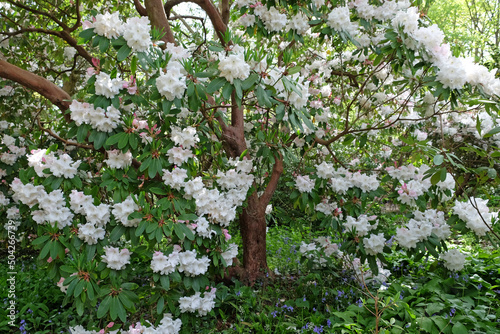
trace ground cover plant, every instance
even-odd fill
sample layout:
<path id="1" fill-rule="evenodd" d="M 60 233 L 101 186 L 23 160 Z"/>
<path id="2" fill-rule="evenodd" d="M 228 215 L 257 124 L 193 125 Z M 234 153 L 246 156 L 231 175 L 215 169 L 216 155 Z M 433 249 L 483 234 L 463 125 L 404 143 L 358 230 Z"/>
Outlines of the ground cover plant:
<path id="1" fill-rule="evenodd" d="M 181 1 L 56 1 L 50 3 L 7 1 L 0 6 L 1 27 L 0 92 L 1 98 L 0 209 L 4 223 L 1 236 L 5 251 L 3 330 L 30 332 L 115 333 L 269 332 L 419 332 L 442 333 L 489 332 L 497 329 L 498 253 L 499 234 L 496 196 L 500 132 L 498 109 L 500 83 L 495 70 L 452 52 L 442 32 L 420 10 L 421 2 L 397 1 L 228 2 L 194 1 L 201 9 L 198 14 L 179 16 L 173 10 Z"/>

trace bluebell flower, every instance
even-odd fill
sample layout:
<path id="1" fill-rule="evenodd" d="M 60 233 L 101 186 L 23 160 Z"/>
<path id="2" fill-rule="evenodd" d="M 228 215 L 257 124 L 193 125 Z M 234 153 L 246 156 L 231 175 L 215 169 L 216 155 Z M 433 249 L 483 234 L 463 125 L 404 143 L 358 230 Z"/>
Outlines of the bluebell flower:
<path id="1" fill-rule="evenodd" d="M 317 327 L 319 326 L 315 326 L 314 330 L 312 331 L 315 333 L 323 333 L 323 326 Z"/>

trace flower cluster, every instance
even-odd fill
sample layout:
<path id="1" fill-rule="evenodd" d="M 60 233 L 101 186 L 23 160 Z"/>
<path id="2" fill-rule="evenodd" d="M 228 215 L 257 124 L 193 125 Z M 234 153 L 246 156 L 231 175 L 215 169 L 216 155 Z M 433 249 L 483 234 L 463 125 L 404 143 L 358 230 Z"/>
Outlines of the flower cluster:
<path id="1" fill-rule="evenodd" d="M 105 132 L 110 132 L 117 127 L 120 120 L 121 114 L 119 110 L 113 106 L 109 106 L 106 111 L 99 107 L 94 109 L 92 105 L 88 103 L 83 103 L 73 100 L 69 108 L 71 113 L 71 117 L 75 122 L 79 126 L 83 124 L 89 124 L 95 129 Z"/>
<path id="2" fill-rule="evenodd" d="M 238 245 L 234 243 L 232 243 L 228 245 L 226 251 L 224 251 L 221 255 L 226 263 L 227 266 L 231 266 L 233 263 L 233 259 L 237 257 L 238 253 Z"/>
<path id="3" fill-rule="evenodd" d="M 95 94 L 107 97 L 107 98 L 111 99 L 120 92 L 123 88 L 124 81 L 119 78 L 111 78 L 110 75 L 104 72 L 99 72 L 95 77 Z"/>
<path id="4" fill-rule="evenodd" d="M 457 200 L 453 208 L 453 212 L 458 215 L 460 219 L 466 222 L 466 226 L 473 231 L 476 235 L 480 236 L 484 236 L 489 230 L 487 224 L 491 223 L 493 219 L 497 218 L 497 213 L 490 213 L 487 206 L 488 200 L 477 198 L 472 197 L 466 202 L 461 202 Z"/>
<path id="5" fill-rule="evenodd" d="M 221 71 L 220 76 L 226 78 L 231 84 L 236 79 L 244 80 L 249 76 L 250 72 L 250 67 L 245 61 L 243 53 L 236 53 L 221 57 L 219 62 L 218 69 Z"/>
<path id="6" fill-rule="evenodd" d="M 82 162 L 80 161 L 74 162 L 68 154 L 64 153 L 57 157 L 54 152 L 47 153 L 47 149 L 40 149 L 36 150 L 32 150 L 31 154 L 27 155 L 28 161 L 28 166 L 33 167 L 38 176 L 43 177 L 49 176 L 42 171 L 49 168 L 52 174 L 57 177 L 63 177 L 69 179 L 73 178 L 77 174 L 78 168 Z"/>
<path id="7" fill-rule="evenodd" d="M 357 236 L 362 237 L 368 234 L 369 231 L 378 228 L 378 222 L 372 225 L 370 222 L 376 220 L 378 216 L 372 216 L 360 215 L 357 219 L 353 217 L 349 216 L 346 217 L 346 221 L 344 224 L 346 231 L 355 231 Z"/>
<path id="8" fill-rule="evenodd" d="M 183 272 L 188 276 L 192 276 L 192 277 L 205 274 L 210 263 L 210 259 L 206 256 L 204 256 L 200 259 L 196 258 L 196 250 L 180 252 L 178 247 L 166 257 L 162 252 L 155 252 L 151 264 L 151 268 L 154 272 L 158 272 L 163 275 L 167 275 L 174 272 L 176 270 Z"/>
<path id="9" fill-rule="evenodd" d="M 133 227 L 137 226 L 141 222 L 141 218 L 129 219 L 129 215 L 139 210 L 139 206 L 135 202 L 130 194 L 123 202 L 119 203 L 114 203 L 112 213 L 118 221 L 119 221 L 126 227 Z"/>
<path id="10" fill-rule="evenodd" d="M 106 246 L 104 248 L 105 254 L 102 258 L 102 261 L 106 263 L 108 268 L 116 270 L 121 270 L 125 268 L 126 264 L 130 264 L 130 258 L 131 252 L 125 248 L 120 250 L 116 247 Z"/>
<path id="11" fill-rule="evenodd" d="M 459 271 L 463 269 L 464 268 L 466 255 L 461 253 L 458 249 L 451 249 L 447 251 L 440 255 L 440 257 L 444 262 L 444 266 L 448 269 L 452 271 Z"/>
<path id="12" fill-rule="evenodd" d="M 201 297 L 201 293 L 197 291 L 194 295 L 187 297 L 181 297 L 179 300 L 179 306 L 182 313 L 189 312 L 193 313 L 198 311 L 198 316 L 205 316 L 215 307 L 216 289 L 212 288 L 209 292 L 205 292 L 203 297 Z"/>
<path id="13" fill-rule="evenodd" d="M 110 168 L 123 169 L 129 167 L 132 163 L 132 155 L 130 151 L 123 153 L 119 150 L 110 150 L 112 151 L 107 151 L 108 159 L 103 160 Z"/>
<path id="14" fill-rule="evenodd" d="M 72 224 L 73 214 L 67 207 L 65 199 L 61 190 L 55 190 L 49 193 L 46 192 L 43 186 L 35 186 L 29 183 L 25 185 L 16 177 L 10 186 L 14 193 L 14 199 L 31 207 L 38 204 L 38 209 L 31 212 L 33 220 L 39 224 L 48 223 L 61 229 Z"/>
<path id="15" fill-rule="evenodd" d="M 397 228 L 395 239 L 401 247 L 408 249 L 416 247 L 417 243 L 425 240 L 433 234 L 438 237 L 438 240 L 443 240 L 447 238 L 451 235 L 450 227 L 446 222 L 443 212 L 432 209 L 430 209 L 423 212 L 417 211 L 413 212 L 414 218 L 410 219 L 406 226 L 406 227 Z"/>
<path id="16" fill-rule="evenodd" d="M 166 69 L 166 72 L 161 74 L 156 80 L 156 86 L 160 94 L 166 98 L 167 100 L 172 101 L 177 98 L 177 99 L 181 99 L 187 87 L 186 84 L 186 79 L 185 72 L 180 63 L 176 61 L 170 61 Z"/>

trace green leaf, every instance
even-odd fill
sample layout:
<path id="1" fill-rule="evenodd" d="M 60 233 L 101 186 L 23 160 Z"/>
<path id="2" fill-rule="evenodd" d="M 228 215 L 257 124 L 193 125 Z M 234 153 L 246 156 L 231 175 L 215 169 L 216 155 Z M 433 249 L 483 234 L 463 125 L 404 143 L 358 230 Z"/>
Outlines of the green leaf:
<path id="1" fill-rule="evenodd" d="M 372 256 L 368 256 L 367 258 L 369 263 L 369 266 L 374 276 L 377 276 L 378 274 L 378 266 L 376 261 L 376 257 Z"/>
<path id="2" fill-rule="evenodd" d="M 168 291 L 170 287 L 170 281 L 168 276 L 162 275 L 160 278 L 161 285 L 164 289 Z"/>
<path id="3" fill-rule="evenodd" d="M 43 236 L 39 237 L 32 242 L 32 245 L 39 245 L 44 243 L 51 238 L 49 237 L 51 236 L 44 235 L 46 236 Z"/>
<path id="4" fill-rule="evenodd" d="M 440 180 L 441 175 L 439 170 L 437 173 L 436 171 L 436 173 L 432 175 L 431 179 L 431 183 L 432 185 L 436 185 Z"/>
<path id="5" fill-rule="evenodd" d="M 110 43 L 109 39 L 105 38 L 101 38 L 99 42 L 99 49 L 101 53 L 105 53 L 108 50 Z"/>
<path id="6" fill-rule="evenodd" d="M 243 90 L 247 90 L 249 89 L 259 80 L 260 76 L 256 73 L 253 73 L 241 83 L 241 87 Z"/>
<path id="7" fill-rule="evenodd" d="M 101 131 L 97 132 L 96 133 L 94 139 L 94 148 L 97 150 L 99 150 L 104 144 L 107 138 L 107 134 L 104 132 L 99 132 Z"/>
<path id="8" fill-rule="evenodd" d="M 496 127 L 494 128 L 484 135 L 483 138 L 488 138 L 500 132 L 500 127 Z"/>
<path id="9" fill-rule="evenodd" d="M 442 164 L 444 160 L 444 156 L 440 154 L 434 156 L 433 161 L 435 165 L 440 165 Z"/>
<path id="10" fill-rule="evenodd" d="M 288 74 L 288 75 L 292 75 L 301 71 L 302 69 L 302 67 L 300 66 L 296 66 L 291 68 L 287 70 Z"/>
<path id="11" fill-rule="evenodd" d="M 157 303 L 157 314 L 162 314 L 162 312 L 164 308 L 164 297 L 162 297 L 164 296 L 160 297 Z"/>
<path id="12" fill-rule="evenodd" d="M 74 293 L 74 297 L 77 297 L 82 293 L 85 286 L 86 281 L 82 279 L 82 280 L 79 281 L 75 288 Z"/>
<path id="13" fill-rule="evenodd" d="M 419 323 L 426 332 L 431 333 L 434 326 L 435 326 L 432 320 L 432 319 L 425 317 L 423 318 L 417 319 L 417 323 Z"/>
<path id="14" fill-rule="evenodd" d="M 77 140 L 79 143 L 83 143 L 87 136 L 89 131 L 88 132 L 88 127 L 85 125 L 81 125 L 83 126 L 79 126 L 77 132 Z"/>
<path id="15" fill-rule="evenodd" d="M 231 96 L 231 94 L 234 88 L 235 87 L 228 82 L 224 85 L 222 92 L 222 95 L 226 100 L 230 98 Z"/>
<path id="16" fill-rule="evenodd" d="M 110 235 L 110 240 L 113 242 L 115 242 L 120 239 L 120 238 L 124 233 L 126 229 L 125 227 L 121 225 L 117 225 L 112 231 Z"/>
<path id="17" fill-rule="evenodd" d="M 79 34 L 79 38 L 80 36 L 83 40 L 85 44 L 87 42 L 95 35 L 94 28 L 90 28 L 83 31 Z"/>
<path id="18" fill-rule="evenodd" d="M 454 334 L 468 334 L 469 332 L 469 331 L 462 323 L 458 322 L 457 322 L 453 325 L 452 332 Z"/>
<path id="19" fill-rule="evenodd" d="M 176 224 L 174 224 L 174 231 L 177 236 L 179 239 L 183 239 L 184 237 L 184 233 L 182 227 L 180 226 L 185 224 L 179 223 Z"/>
<path id="20" fill-rule="evenodd" d="M 265 90 L 259 85 L 257 88 L 256 93 L 259 105 L 261 106 L 272 107 L 272 102 L 270 101 L 268 96 Z"/>
<path id="21" fill-rule="evenodd" d="M 241 99 L 243 95 L 241 84 L 241 80 L 237 79 L 234 79 L 233 83 L 236 91 L 236 94 L 237 98 L 241 100 Z"/>
<path id="22" fill-rule="evenodd" d="M 117 55 L 117 60 L 120 62 L 127 58 L 131 52 L 131 48 L 126 44 L 125 44 L 119 48 Z"/>
<path id="23" fill-rule="evenodd" d="M 121 139 L 122 137 L 126 136 L 126 133 L 124 132 L 119 132 L 109 137 L 106 141 L 106 145 L 114 145 L 118 143 Z"/>
<path id="24" fill-rule="evenodd" d="M 118 296 L 119 299 L 122 304 L 128 309 L 132 309 L 134 306 L 133 302 L 128 298 L 126 294 L 122 293 L 121 292 Z"/>
<path id="25" fill-rule="evenodd" d="M 121 151 L 122 150 L 126 147 L 128 143 L 129 137 L 126 133 L 121 133 L 123 134 L 119 139 L 118 143 L 118 147 Z"/>
<path id="26" fill-rule="evenodd" d="M 71 181 L 75 187 L 80 188 L 82 188 L 82 182 L 79 176 L 77 175 L 75 175 L 71 180 Z"/>
<path id="27" fill-rule="evenodd" d="M 227 80 L 224 78 L 219 77 L 210 82 L 210 83 L 207 87 L 207 93 L 212 94 L 216 91 L 217 91 L 227 83 Z"/>

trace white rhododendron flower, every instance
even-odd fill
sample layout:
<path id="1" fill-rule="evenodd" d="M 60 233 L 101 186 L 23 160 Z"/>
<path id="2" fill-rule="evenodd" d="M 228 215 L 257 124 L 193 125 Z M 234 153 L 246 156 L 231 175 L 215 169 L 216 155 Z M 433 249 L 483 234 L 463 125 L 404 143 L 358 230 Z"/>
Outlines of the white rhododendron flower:
<path id="1" fill-rule="evenodd" d="M 314 189 L 315 183 L 315 181 L 311 179 L 308 175 L 303 176 L 299 174 L 296 178 L 296 182 L 295 186 L 299 192 L 304 193 L 309 193 Z"/>
<path id="2" fill-rule="evenodd" d="M 383 233 L 378 233 L 380 234 L 373 234 L 368 238 L 365 237 L 363 240 L 363 243 L 366 253 L 370 255 L 377 255 L 378 253 L 382 253 L 386 240 Z"/>
<path id="3" fill-rule="evenodd" d="M 194 295 L 187 297 L 181 297 L 179 300 L 179 306 L 182 313 L 188 312 L 192 313 L 197 312 L 197 316 L 205 316 L 213 309 L 215 305 L 216 289 L 212 288 L 209 292 L 205 292 L 203 297 L 201 297 L 201 293 L 197 291 Z"/>
<path id="4" fill-rule="evenodd" d="M 489 230 L 487 224 L 489 224 L 497 217 L 498 213 L 490 213 L 487 205 L 488 201 L 483 199 L 471 197 L 469 201 L 465 202 L 461 202 L 456 200 L 453 208 L 453 212 L 458 215 L 460 219 L 466 222 L 466 226 L 473 231 L 476 235 L 480 236 L 484 236 Z"/>
<path id="5" fill-rule="evenodd" d="M 95 86 L 95 94 L 104 96 L 111 99 L 118 94 L 123 87 L 123 81 L 118 78 L 111 78 L 109 74 L 101 71 L 100 73 L 96 75 Z"/>
<path id="6" fill-rule="evenodd" d="M 443 265 L 448 269 L 452 271 L 459 271 L 463 269 L 465 265 L 465 261 L 466 255 L 461 253 L 458 249 L 451 249 L 447 251 L 440 255 L 440 258 L 444 261 Z"/>
<path id="7" fill-rule="evenodd" d="M 108 159 L 104 160 L 104 161 L 110 168 L 123 169 L 128 167 L 131 166 L 132 162 L 132 155 L 130 151 L 124 153 L 123 154 L 121 150 L 114 150 L 110 151 L 107 151 Z"/>
<path id="8" fill-rule="evenodd" d="M 232 243 L 230 244 L 229 244 L 227 249 L 225 252 L 221 253 L 221 255 L 226 263 L 227 266 L 231 266 L 233 263 L 233 258 L 237 257 L 238 253 L 238 245 L 233 243 Z"/>
<path id="9" fill-rule="evenodd" d="M 113 13 L 97 14 L 95 18 L 95 22 L 93 22 L 92 27 L 94 28 L 94 32 L 99 35 L 103 36 L 109 39 L 115 39 L 119 37 L 122 33 L 124 29 L 123 23 L 119 17 L 118 11 Z"/>
<path id="10" fill-rule="evenodd" d="M 182 67 L 179 62 L 174 61 L 170 61 L 166 73 L 162 73 L 156 80 L 156 85 L 159 93 L 170 101 L 172 101 L 177 98 L 178 99 L 182 98 L 187 87 L 186 84 L 186 78 L 182 71 Z"/>
<path id="11" fill-rule="evenodd" d="M 221 71 L 220 76 L 225 78 L 231 83 L 233 83 L 234 79 L 238 79 L 243 80 L 249 76 L 250 72 L 250 66 L 245 62 L 243 54 L 232 54 L 222 58 L 217 68 Z"/>
<path id="12" fill-rule="evenodd" d="M 368 234 L 369 231 L 377 228 L 378 222 L 372 225 L 369 221 L 374 221 L 378 216 L 370 216 L 362 215 L 355 219 L 354 217 L 348 216 L 346 218 L 346 223 L 344 223 L 344 226 L 347 231 L 356 231 L 357 236 L 362 237 Z"/>
<path id="13" fill-rule="evenodd" d="M 128 216 L 134 212 L 139 210 L 139 206 L 135 202 L 130 194 L 123 202 L 119 203 L 115 203 L 113 206 L 112 214 L 115 216 L 116 220 L 121 222 L 124 226 L 129 227 L 136 227 L 141 222 L 142 218 L 129 219 Z"/>
<path id="14" fill-rule="evenodd" d="M 127 41 L 127 45 L 131 48 L 133 52 L 143 52 L 147 51 L 152 44 L 151 38 L 149 33 L 151 29 L 149 18 L 146 16 L 141 17 L 132 17 L 127 20 L 123 27 L 123 38 Z"/>
<path id="15" fill-rule="evenodd" d="M 102 257 L 102 261 L 106 263 L 108 268 L 116 270 L 120 270 L 124 269 L 126 265 L 130 263 L 130 258 L 131 252 L 125 248 L 121 250 L 115 247 L 107 246 L 103 248 L 106 254 Z"/>

